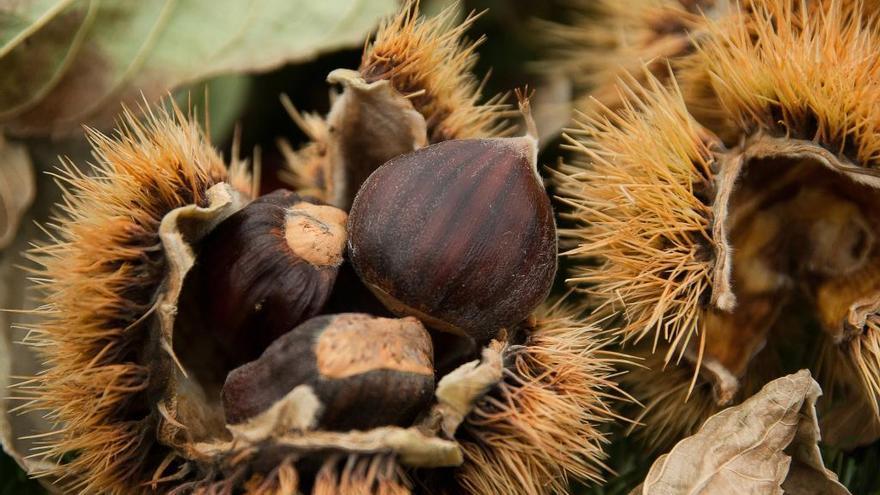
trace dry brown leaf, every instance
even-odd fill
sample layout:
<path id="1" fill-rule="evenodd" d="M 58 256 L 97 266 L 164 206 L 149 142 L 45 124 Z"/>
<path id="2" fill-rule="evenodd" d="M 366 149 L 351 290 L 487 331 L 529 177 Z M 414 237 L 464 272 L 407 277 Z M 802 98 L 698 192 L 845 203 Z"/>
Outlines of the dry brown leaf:
<path id="1" fill-rule="evenodd" d="M 679 442 L 671 451 L 657 459 L 648 474 L 644 483 L 633 491 L 630 495 L 689 495 L 704 494 L 720 495 L 813 494 L 842 495 L 850 493 L 838 480 L 835 474 L 824 467 L 817 444 L 820 437 L 815 404 L 822 391 L 806 369 L 797 373 L 769 382 L 761 391 L 738 406 L 728 408 L 709 418 L 696 434 Z"/>
<path id="2" fill-rule="evenodd" d="M 36 316 L 28 310 L 33 310 L 38 303 L 33 297 L 34 293 L 25 289 L 30 285 L 27 279 L 29 273 L 21 266 L 31 266 L 24 253 L 35 239 L 40 239 L 45 235 L 36 224 L 48 222 L 54 204 L 60 200 L 59 189 L 54 183 L 54 178 L 45 172 L 51 170 L 58 162 L 58 155 L 71 156 L 86 162 L 89 150 L 84 143 L 78 142 L 50 143 L 42 142 L 31 148 L 29 163 L 33 162 L 37 172 L 35 176 L 37 197 L 32 207 L 25 211 L 9 245 L 0 252 L 0 308 L 21 308 L 22 312 L 0 312 L 0 388 L 3 392 L 0 396 L 0 448 L 9 455 L 24 469 L 40 470 L 49 466 L 37 458 L 25 458 L 40 442 L 40 438 L 27 438 L 27 436 L 43 434 L 50 430 L 49 420 L 38 413 L 12 412 L 14 408 L 21 405 L 22 401 L 11 398 L 22 395 L 16 388 L 6 388 L 19 380 L 14 377 L 33 376 L 41 368 L 41 361 L 32 348 L 20 343 L 26 336 L 25 326 L 34 324 Z M 57 489 L 52 489 L 49 478 L 42 480 L 51 493 L 58 493 Z"/>
<path id="3" fill-rule="evenodd" d="M 35 195 L 35 180 L 33 168 L 28 152 L 24 146 L 8 142 L 0 134 L 0 249 L 7 247 L 15 237 L 23 215 L 33 202 Z"/>

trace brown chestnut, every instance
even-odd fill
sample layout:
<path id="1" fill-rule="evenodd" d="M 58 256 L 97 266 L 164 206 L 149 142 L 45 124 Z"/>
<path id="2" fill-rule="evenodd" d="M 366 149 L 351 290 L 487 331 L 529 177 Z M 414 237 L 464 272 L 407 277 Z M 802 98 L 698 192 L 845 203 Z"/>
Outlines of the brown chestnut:
<path id="1" fill-rule="evenodd" d="M 557 267 L 557 235 L 552 207 L 536 167 L 537 141 L 532 135 L 513 138 L 451 140 L 432 145 L 395 158 L 378 168 L 365 182 L 356 197 L 349 215 L 349 253 L 351 262 L 366 285 L 396 314 L 417 316 L 432 328 L 471 336 L 479 341 L 490 339 L 499 329 L 521 322 L 548 295 Z"/>
<path id="2" fill-rule="evenodd" d="M 431 338 L 421 323 L 415 318 L 391 319 L 355 313 L 315 317 L 290 331 L 271 344 L 259 358 L 230 372 L 222 391 L 222 398 L 227 424 L 239 424 L 264 412 L 299 385 L 309 386 L 321 403 L 317 427 L 334 430 L 366 429 L 378 426 L 407 424 L 431 402 L 434 386 L 433 354 Z"/>
<path id="3" fill-rule="evenodd" d="M 334 207 L 320 204 L 285 190 L 279 190 L 255 200 L 223 222 L 205 238 L 198 257 L 199 297 L 204 327 L 212 333 L 229 356 L 233 366 L 255 359 L 275 339 L 300 323 L 320 312 L 331 292 L 344 254 L 346 213 Z"/>

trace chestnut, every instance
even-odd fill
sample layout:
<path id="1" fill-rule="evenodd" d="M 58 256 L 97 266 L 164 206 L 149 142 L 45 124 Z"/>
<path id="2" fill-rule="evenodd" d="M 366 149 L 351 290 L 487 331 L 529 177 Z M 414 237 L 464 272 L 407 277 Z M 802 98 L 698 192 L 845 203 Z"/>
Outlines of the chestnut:
<path id="1" fill-rule="evenodd" d="M 469 335 L 481 342 L 493 337 L 500 328 L 510 327 L 525 319 L 550 292 L 557 266 L 557 238 L 553 210 L 536 167 L 537 141 L 533 134 L 516 138 L 468 139 L 441 142 L 392 159 L 376 170 L 366 181 L 356 196 L 349 215 L 349 257 L 359 276 L 384 304 L 396 314 L 416 316 L 433 329 Z M 535 128 L 525 112 L 530 130 Z"/>
<path id="2" fill-rule="evenodd" d="M 238 424 L 259 415 L 300 385 L 309 386 L 321 403 L 317 427 L 343 431 L 389 425 L 406 425 L 429 404 L 433 396 L 434 378 L 432 341 L 424 327 L 416 318 L 388 319 L 357 313 L 316 316 L 274 341 L 258 359 L 231 371 L 222 390 L 222 400 L 227 423 Z"/>
<path id="3" fill-rule="evenodd" d="M 232 367 L 254 359 L 275 339 L 321 311 L 331 292 L 343 257 L 346 234 L 346 213 L 334 207 L 321 204 L 286 190 L 278 190 L 255 200 L 225 220 L 204 239 L 197 260 L 197 273 L 203 327 L 210 331 L 227 354 Z"/>

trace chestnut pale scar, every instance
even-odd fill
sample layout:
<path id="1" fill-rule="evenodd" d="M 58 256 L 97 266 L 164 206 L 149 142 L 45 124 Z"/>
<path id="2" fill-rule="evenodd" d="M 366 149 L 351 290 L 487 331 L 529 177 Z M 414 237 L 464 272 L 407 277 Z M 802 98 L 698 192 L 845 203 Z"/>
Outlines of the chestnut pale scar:
<path id="1" fill-rule="evenodd" d="M 386 370 L 423 375 L 433 375 L 433 352 L 431 339 L 419 321 L 412 317 L 395 320 L 384 319 L 378 320 L 348 316 L 337 317 L 317 339 L 314 350 L 318 372 L 325 378 L 340 379 L 378 370 Z"/>
<path id="2" fill-rule="evenodd" d="M 286 214 L 284 234 L 286 242 L 295 255 L 315 266 L 338 266 L 342 261 L 347 236 L 346 229 L 347 214 L 343 211 L 331 206 L 314 204 L 304 201 L 296 204 L 287 210 Z"/>

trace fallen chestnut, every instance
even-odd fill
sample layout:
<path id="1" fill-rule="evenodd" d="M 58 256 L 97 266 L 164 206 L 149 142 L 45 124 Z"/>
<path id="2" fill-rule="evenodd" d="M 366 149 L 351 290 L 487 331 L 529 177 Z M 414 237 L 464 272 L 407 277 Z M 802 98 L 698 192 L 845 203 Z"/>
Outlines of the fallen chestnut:
<path id="1" fill-rule="evenodd" d="M 227 424 L 239 424 L 264 412 L 300 385 L 307 385 L 322 403 L 317 427 L 334 430 L 365 429 L 386 425 L 403 425 L 411 421 L 431 400 L 434 387 L 433 352 L 431 338 L 421 323 L 414 318 L 392 319 L 357 313 L 318 316 L 295 328 L 272 343 L 259 358 L 230 372 L 222 391 L 222 398 Z"/>
<path id="2" fill-rule="evenodd" d="M 230 356 L 234 366 L 254 359 L 274 340 L 321 310 L 330 294 L 343 258 L 346 234 L 345 228 L 346 214 L 337 208 L 312 202 L 290 191 L 279 190 L 255 200 L 223 222 L 205 238 L 197 260 L 200 291 L 199 296 L 205 328 L 210 330 Z"/>
<path id="3" fill-rule="evenodd" d="M 379 168 L 366 181 L 354 200 L 349 219 L 349 254 L 354 267 L 367 286 L 396 314 L 416 316 L 432 328 L 471 336 L 479 341 L 488 339 L 500 329 L 521 322 L 548 294 L 556 272 L 557 239 L 553 211 L 536 167 L 537 147 L 533 126 L 526 110 L 531 135 L 515 138 L 449 140 L 394 158 Z"/>

